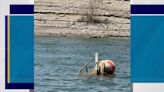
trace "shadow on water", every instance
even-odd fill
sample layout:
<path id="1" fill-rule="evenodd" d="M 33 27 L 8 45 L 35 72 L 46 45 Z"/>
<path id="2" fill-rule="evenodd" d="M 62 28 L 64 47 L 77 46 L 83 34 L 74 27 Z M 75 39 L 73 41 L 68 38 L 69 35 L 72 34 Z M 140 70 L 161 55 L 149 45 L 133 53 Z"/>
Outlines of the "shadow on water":
<path id="1" fill-rule="evenodd" d="M 103 75 L 98 75 L 96 76 L 94 75 L 90 72 L 81 72 L 80 71 L 79 76 L 85 77 L 83 78 L 89 79 L 94 77 L 98 79 L 101 78 L 107 80 L 105 79 L 110 80 L 113 78 L 117 76 L 115 74 Z"/>

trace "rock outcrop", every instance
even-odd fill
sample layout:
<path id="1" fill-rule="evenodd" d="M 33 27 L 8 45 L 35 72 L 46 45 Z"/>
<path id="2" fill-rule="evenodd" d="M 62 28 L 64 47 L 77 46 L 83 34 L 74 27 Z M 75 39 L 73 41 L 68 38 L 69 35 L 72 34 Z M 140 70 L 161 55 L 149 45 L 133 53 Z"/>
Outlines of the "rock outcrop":
<path id="1" fill-rule="evenodd" d="M 88 20 L 86 19 L 88 15 L 88 11 L 90 11 L 89 4 L 88 6 L 89 0 L 38 0 L 36 1 L 35 2 L 35 35 L 39 35 L 40 36 L 44 35 L 53 36 L 68 36 L 89 37 L 130 37 L 130 2 L 127 0 L 100 0 L 102 1 L 100 5 L 97 6 L 99 7 L 94 7 L 94 12 L 92 15 L 96 21 L 92 22 L 88 22 Z"/>

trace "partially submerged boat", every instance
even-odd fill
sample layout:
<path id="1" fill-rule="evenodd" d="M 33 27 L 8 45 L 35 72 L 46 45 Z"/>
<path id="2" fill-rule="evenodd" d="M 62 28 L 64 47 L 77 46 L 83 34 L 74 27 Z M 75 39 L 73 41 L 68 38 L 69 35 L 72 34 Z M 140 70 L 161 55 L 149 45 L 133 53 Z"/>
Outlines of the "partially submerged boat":
<path id="1" fill-rule="evenodd" d="M 99 62 L 98 56 L 98 52 L 96 52 L 95 55 L 95 65 L 92 70 L 91 73 L 93 75 L 105 75 L 114 74 L 116 67 L 115 63 L 111 60 L 100 60 Z M 89 67 L 87 67 L 93 59 L 93 57 L 91 57 L 85 65 L 81 68 L 80 72 L 84 71 L 85 69 L 87 73 L 88 71 L 89 73 L 88 68 Z"/>

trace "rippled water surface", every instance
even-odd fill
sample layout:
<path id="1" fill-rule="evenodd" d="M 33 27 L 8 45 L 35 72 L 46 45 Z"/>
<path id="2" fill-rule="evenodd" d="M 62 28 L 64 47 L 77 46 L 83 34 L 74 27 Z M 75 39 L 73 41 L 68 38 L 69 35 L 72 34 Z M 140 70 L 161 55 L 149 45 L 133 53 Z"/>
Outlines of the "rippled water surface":
<path id="1" fill-rule="evenodd" d="M 130 76 L 130 64 L 129 59 L 130 61 L 129 54 L 130 54 L 129 50 L 130 44 L 129 45 L 129 40 L 124 39 L 106 38 L 75 38 L 53 37 L 35 37 L 35 92 L 130 92 L 129 80 Z M 88 58 L 92 56 L 96 51 L 99 52 L 100 58 L 101 59 L 112 59 L 116 64 L 116 71 L 114 76 L 104 77 L 100 76 L 94 77 L 90 77 L 82 76 L 79 72 L 79 71 L 83 65 L 87 62 Z M 94 60 L 93 63 L 94 65 Z"/>

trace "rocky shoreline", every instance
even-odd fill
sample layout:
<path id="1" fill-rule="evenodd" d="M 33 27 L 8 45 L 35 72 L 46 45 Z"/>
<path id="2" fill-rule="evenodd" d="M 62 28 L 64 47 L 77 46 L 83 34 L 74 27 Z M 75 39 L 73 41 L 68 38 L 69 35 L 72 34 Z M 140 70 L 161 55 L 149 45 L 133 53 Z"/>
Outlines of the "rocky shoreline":
<path id="1" fill-rule="evenodd" d="M 130 3 L 129 1 L 119 0 L 101 0 L 103 1 L 100 6 L 101 7 L 96 8 L 94 15 L 93 15 L 96 20 L 97 21 L 93 23 L 89 23 L 84 19 L 87 15 L 86 16 L 86 11 L 89 11 L 87 7 L 88 1 L 89 0 L 62 0 L 64 1 L 58 0 L 39 0 L 35 1 L 35 35 L 38 36 L 54 36 L 75 37 L 82 37 L 91 38 L 112 37 L 117 37 L 126 38 L 130 37 L 130 13 L 129 15 L 130 9 Z"/>

